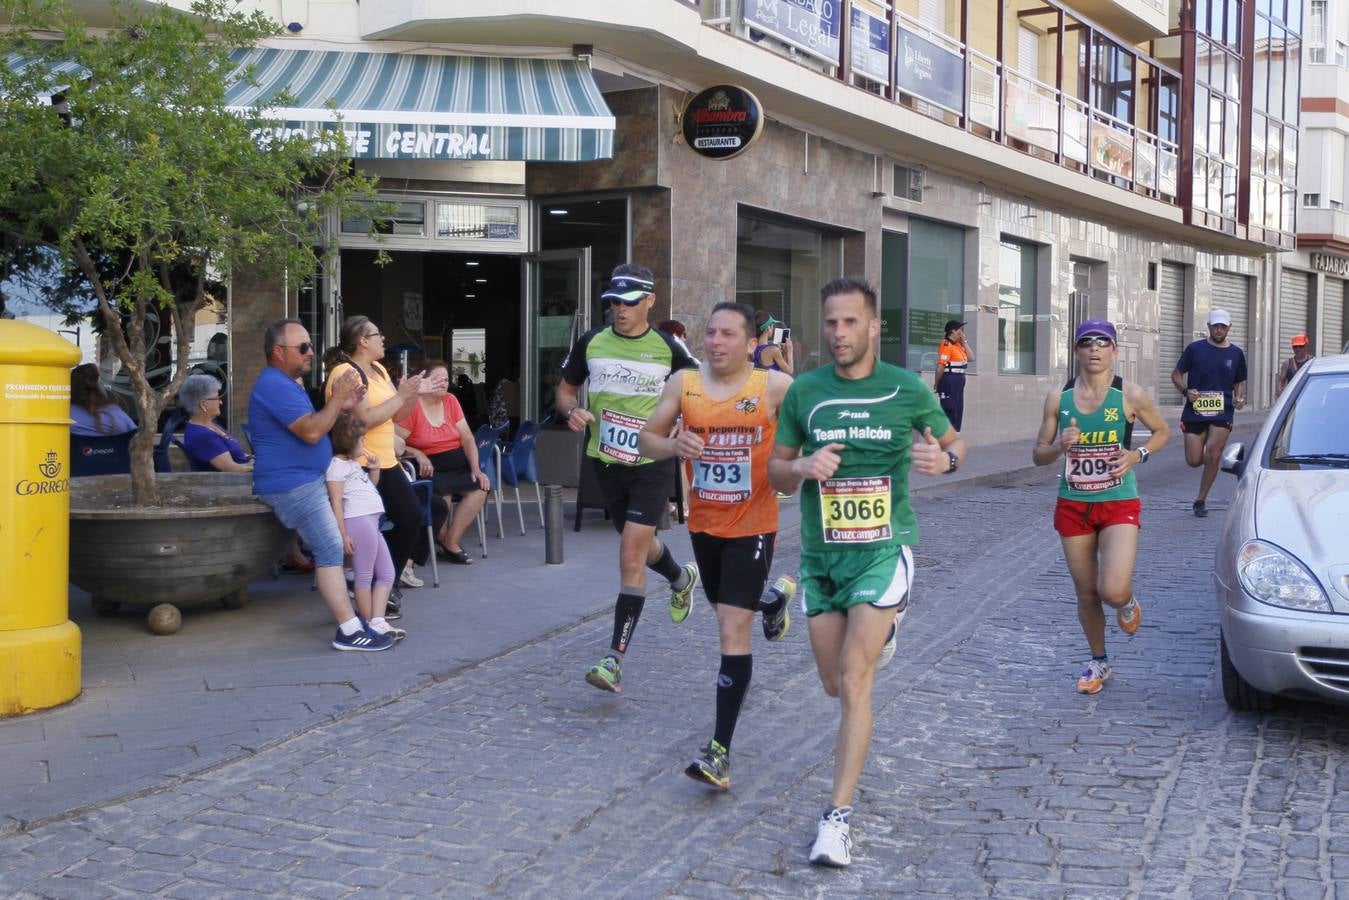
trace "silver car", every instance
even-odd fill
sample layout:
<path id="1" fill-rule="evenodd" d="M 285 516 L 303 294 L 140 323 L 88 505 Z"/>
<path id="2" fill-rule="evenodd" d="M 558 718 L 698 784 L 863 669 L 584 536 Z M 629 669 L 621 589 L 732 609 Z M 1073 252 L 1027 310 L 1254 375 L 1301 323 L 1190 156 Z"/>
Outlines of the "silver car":
<path id="1" fill-rule="evenodd" d="M 1249 447 L 1236 442 L 1227 447 L 1221 468 L 1241 477 L 1215 555 L 1214 587 L 1221 604 L 1221 675 L 1225 699 L 1233 709 L 1269 710 L 1276 694 L 1349 703 L 1349 355 L 1315 359 L 1303 366 L 1275 404 L 1257 438 Z"/>

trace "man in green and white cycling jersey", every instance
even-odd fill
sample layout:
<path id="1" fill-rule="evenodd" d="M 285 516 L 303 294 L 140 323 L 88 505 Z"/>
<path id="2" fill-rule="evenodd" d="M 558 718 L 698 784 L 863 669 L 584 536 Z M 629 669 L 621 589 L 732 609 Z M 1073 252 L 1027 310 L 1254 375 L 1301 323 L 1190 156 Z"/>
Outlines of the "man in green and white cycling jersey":
<path id="1" fill-rule="evenodd" d="M 667 379 L 672 372 L 697 365 L 685 349 L 669 335 L 649 326 L 648 317 L 656 298 L 651 270 L 630 263 L 617 266 L 601 299 L 613 307 L 612 323 L 587 332 L 578 339 L 563 362 L 562 378 L 555 390 L 555 405 L 572 431 L 589 433 L 583 465 L 592 466 L 611 520 L 620 533 L 620 583 L 610 652 L 586 673 L 587 683 L 616 693 L 621 691 L 621 664 L 645 601 L 646 567 L 670 581 L 669 615 L 676 624 L 687 617 L 699 570 L 692 562 L 681 567 L 656 536 L 656 526 L 674 488 L 674 459 L 654 461 L 638 453 L 638 435 L 659 402 Z M 588 406 L 579 405 L 579 387 L 589 381 Z"/>

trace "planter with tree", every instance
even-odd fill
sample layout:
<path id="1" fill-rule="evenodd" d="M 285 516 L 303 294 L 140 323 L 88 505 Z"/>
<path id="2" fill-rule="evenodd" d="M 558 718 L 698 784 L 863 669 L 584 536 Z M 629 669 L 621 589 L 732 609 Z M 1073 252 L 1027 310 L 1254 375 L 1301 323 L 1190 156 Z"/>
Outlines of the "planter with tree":
<path id="1" fill-rule="evenodd" d="M 187 13 L 165 5 L 113 5 L 118 27 L 94 30 L 82 23 L 71 1 L 0 0 L 0 18 L 11 23 L 0 39 L 0 121 L 8 137 L 0 145 L 0 275 L 47 270 L 46 283 L 64 283 L 66 312 L 85 315 L 93 305 L 133 395 L 139 428 L 131 443 L 131 475 L 76 480 L 72 487 L 71 580 L 90 592 L 104 612 L 120 603 L 187 602 L 218 597 L 238 606 L 245 585 L 272 566 L 284 537 L 270 510 L 249 495 L 247 480 L 214 474 L 155 476 L 153 457 L 160 417 L 186 376 L 195 315 L 212 299 L 212 290 L 236 274 L 314 273 L 322 262 L 322 223 L 334 209 L 373 198 L 373 181 L 353 171 L 339 127 L 321 142 L 305 136 L 276 137 L 264 109 L 243 117 L 227 108 L 227 90 L 234 80 L 252 76 L 235 62 L 241 50 L 280 32 L 280 25 L 261 13 L 245 14 L 223 0 L 198 0 Z M 153 385 L 146 372 L 146 321 L 155 315 L 172 329 L 176 366 L 167 384 Z"/>

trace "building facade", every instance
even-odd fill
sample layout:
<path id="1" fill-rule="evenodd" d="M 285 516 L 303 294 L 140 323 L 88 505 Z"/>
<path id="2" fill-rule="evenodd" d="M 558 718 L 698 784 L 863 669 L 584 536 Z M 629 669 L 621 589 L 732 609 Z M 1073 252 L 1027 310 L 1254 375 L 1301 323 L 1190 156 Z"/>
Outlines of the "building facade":
<path id="1" fill-rule="evenodd" d="M 229 364 L 235 420 L 260 365 L 260 328 L 279 315 L 300 315 L 323 346 L 346 314 L 366 313 L 411 354 L 463 359 L 469 397 L 484 397 L 503 379 L 518 387 L 513 415 L 536 420 L 552 412 L 551 390 L 571 337 L 604 318 L 597 300 L 610 267 L 631 258 L 656 272 L 657 318 L 684 321 L 696 355 L 706 312 L 716 301 L 737 298 L 791 326 L 799 369 L 828 363 L 820 338 L 818 288 L 839 274 L 866 276 L 882 290 L 881 357 L 931 375 L 946 319 L 964 320 L 972 351 L 964 430 L 976 445 L 1030 434 L 1045 392 L 1071 374 L 1071 330 L 1082 318 L 1106 317 L 1118 324 L 1123 372 L 1174 405 L 1168 377 L 1185 342 L 1204 334 L 1203 319 L 1212 305 L 1232 310 L 1234 340 L 1252 349 L 1274 343 L 1276 251 L 1294 249 L 1299 151 L 1301 0 L 629 0 L 495 0 L 490 4 L 431 4 L 414 0 L 258 0 L 286 30 L 268 43 L 259 92 L 287 87 L 309 98 L 307 109 L 278 111 L 289 127 L 309 127 L 327 100 L 336 105 L 359 165 L 376 175 L 398 214 L 377 224 L 384 241 L 371 243 L 363 219 L 331 223 L 336 261 L 315 276 L 265 284 L 237 277 L 231 291 Z M 694 93 L 724 83 L 755 95 L 765 121 L 756 139 L 731 159 L 708 159 L 685 141 L 680 114 Z M 575 442 L 558 430 L 543 442 L 556 481 L 574 478 Z M 1253 403 L 1268 402 L 1274 354 L 1252 353 Z M 470 71 L 504 60 L 513 73 L 465 90 Z"/>
<path id="2" fill-rule="evenodd" d="M 1349 351 L 1349 326 L 1345 303 L 1349 302 L 1349 212 L 1345 207 L 1349 161 L 1346 157 L 1346 139 L 1349 135 L 1349 3 L 1344 0 L 1308 0 L 1306 11 L 1306 51 L 1303 58 L 1301 112 L 1301 156 L 1298 175 L 1297 252 L 1280 253 L 1276 303 L 1277 357 L 1286 360 L 1291 354 L 1291 337 L 1302 332 L 1309 336 L 1312 353 L 1320 356 Z"/>

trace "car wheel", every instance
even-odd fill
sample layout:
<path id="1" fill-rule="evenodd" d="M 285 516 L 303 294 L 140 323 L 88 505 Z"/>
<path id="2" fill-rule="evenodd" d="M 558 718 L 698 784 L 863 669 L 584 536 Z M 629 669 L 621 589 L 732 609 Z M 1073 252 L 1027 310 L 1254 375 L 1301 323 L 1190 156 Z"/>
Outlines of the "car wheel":
<path id="1" fill-rule="evenodd" d="M 1246 681 L 1236 669 L 1230 658 L 1224 637 L 1220 636 L 1220 658 L 1221 678 L 1224 697 L 1227 703 L 1232 709 L 1243 712 L 1269 712 L 1274 706 L 1274 696 L 1255 688 Z"/>

